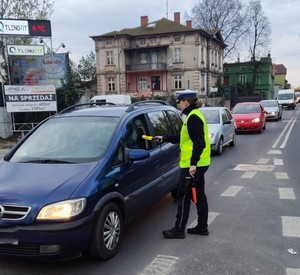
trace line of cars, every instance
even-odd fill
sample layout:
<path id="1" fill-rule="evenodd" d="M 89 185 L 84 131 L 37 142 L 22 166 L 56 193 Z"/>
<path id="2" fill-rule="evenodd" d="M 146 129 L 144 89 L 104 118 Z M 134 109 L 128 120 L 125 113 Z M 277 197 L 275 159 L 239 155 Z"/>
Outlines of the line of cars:
<path id="1" fill-rule="evenodd" d="M 266 127 L 266 120 L 274 120 L 279 121 L 282 117 L 282 107 L 277 100 L 263 100 L 259 102 L 245 102 L 237 103 L 231 111 L 225 107 L 203 107 L 200 109 L 206 119 L 210 134 L 211 148 L 214 153 L 218 155 L 221 155 L 223 151 L 223 147 L 226 145 L 234 146 L 236 143 L 236 134 L 240 132 L 254 132 L 261 133 Z"/>

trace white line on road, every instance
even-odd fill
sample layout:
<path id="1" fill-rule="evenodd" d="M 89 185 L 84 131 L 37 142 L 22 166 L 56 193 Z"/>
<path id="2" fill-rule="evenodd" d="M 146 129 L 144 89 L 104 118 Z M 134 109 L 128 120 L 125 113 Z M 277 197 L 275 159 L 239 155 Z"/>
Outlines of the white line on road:
<path id="1" fill-rule="evenodd" d="M 258 172 L 246 172 L 240 177 L 242 178 L 246 178 L 250 179 L 254 177 L 257 173 Z"/>
<path id="2" fill-rule="evenodd" d="M 287 129 L 290 125 L 291 123 L 294 119 L 294 118 L 295 117 L 291 118 L 281 133 L 275 142 L 272 146 L 272 148 L 276 148 L 276 147 L 278 144 L 280 140 L 285 133 Z M 280 148 L 282 148 L 281 146 L 283 145 L 281 145 Z"/>
<path id="3" fill-rule="evenodd" d="M 281 154 L 281 150 L 269 150 L 267 154 L 271 154 L 275 155 L 276 154 L 277 155 Z"/>
<path id="4" fill-rule="evenodd" d="M 208 225 L 220 214 L 217 212 L 209 212 L 208 215 Z M 188 227 L 189 228 L 195 227 L 197 224 L 197 219 L 193 221 Z"/>
<path id="5" fill-rule="evenodd" d="M 294 188 L 281 188 L 277 189 L 279 190 L 279 197 L 280 199 L 284 199 L 295 200 L 296 199 L 295 196 L 293 189 Z"/>
<path id="6" fill-rule="evenodd" d="M 282 230 L 283 236 L 290 237 L 295 237 L 299 238 L 300 236 L 300 217 L 288 216 L 283 216 L 281 217 L 282 223 Z"/>
<path id="7" fill-rule="evenodd" d="M 278 179 L 289 179 L 288 174 L 285 172 L 275 172 L 275 177 Z"/>
<path id="8" fill-rule="evenodd" d="M 300 275 L 300 269 L 291 268 L 287 268 L 286 270 L 286 274 L 289 275 Z"/>
<path id="9" fill-rule="evenodd" d="M 172 273 L 170 271 L 170 270 L 172 267 L 179 259 L 180 258 L 172 256 L 164 255 L 158 255 L 152 262 L 150 265 L 148 265 L 142 273 L 139 274 L 142 275 L 163 275 Z"/>
<path id="10" fill-rule="evenodd" d="M 267 164 L 270 159 L 268 158 L 263 158 L 259 159 L 259 161 L 257 161 L 257 164 Z"/>
<path id="11" fill-rule="evenodd" d="M 232 186 L 234 185 L 231 186 L 222 193 L 221 196 L 233 197 L 237 195 L 237 193 L 244 187 L 242 186 Z"/>
<path id="12" fill-rule="evenodd" d="M 277 166 L 282 166 L 283 164 L 283 160 L 281 159 L 274 159 L 273 162 L 274 160 L 274 165 Z"/>

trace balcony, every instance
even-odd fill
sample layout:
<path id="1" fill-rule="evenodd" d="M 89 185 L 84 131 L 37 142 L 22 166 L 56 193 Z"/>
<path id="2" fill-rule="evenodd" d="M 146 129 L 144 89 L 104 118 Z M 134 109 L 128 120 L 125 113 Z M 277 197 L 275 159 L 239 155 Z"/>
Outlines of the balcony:
<path id="1" fill-rule="evenodd" d="M 126 65 L 126 71 L 145 71 L 162 70 L 166 70 L 167 66 L 167 64 L 165 63 L 148 63 L 144 64 L 138 64 Z"/>

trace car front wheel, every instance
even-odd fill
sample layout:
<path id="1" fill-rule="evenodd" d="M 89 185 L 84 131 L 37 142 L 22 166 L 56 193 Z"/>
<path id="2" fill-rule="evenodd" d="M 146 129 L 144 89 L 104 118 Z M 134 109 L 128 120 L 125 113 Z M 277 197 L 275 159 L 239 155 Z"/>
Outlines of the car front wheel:
<path id="1" fill-rule="evenodd" d="M 220 138 L 218 144 L 216 152 L 217 155 L 221 155 L 223 151 L 223 142 L 222 138 Z"/>
<path id="2" fill-rule="evenodd" d="M 104 260 L 108 259 L 114 256 L 117 252 L 122 238 L 123 232 L 123 221 L 120 209 L 116 204 L 112 203 L 107 203 L 102 210 L 99 216 L 94 229 L 93 237 L 91 242 L 89 251 L 92 258 Z"/>

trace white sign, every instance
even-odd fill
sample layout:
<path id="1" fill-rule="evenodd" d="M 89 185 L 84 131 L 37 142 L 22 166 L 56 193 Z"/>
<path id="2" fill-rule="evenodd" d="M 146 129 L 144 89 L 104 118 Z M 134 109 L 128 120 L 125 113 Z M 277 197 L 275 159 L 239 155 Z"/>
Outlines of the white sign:
<path id="1" fill-rule="evenodd" d="M 54 85 L 34 85 L 30 86 L 30 85 L 24 86 L 26 85 L 15 86 L 9 85 L 5 85 L 4 87 L 6 107 L 7 107 L 7 112 L 34 112 L 57 111 L 56 90 Z"/>
<path id="2" fill-rule="evenodd" d="M 211 87 L 211 92 L 218 92 L 218 87 Z"/>
<path id="3" fill-rule="evenodd" d="M 32 45 L 7 45 L 7 49 L 8 55 L 27 56 L 44 56 L 44 46 L 42 46 L 36 45 L 38 46 Z"/>
<path id="4" fill-rule="evenodd" d="M 11 35 L 29 35 L 29 32 L 28 21 L 24 20 L 0 20 L 0 34 Z"/>

